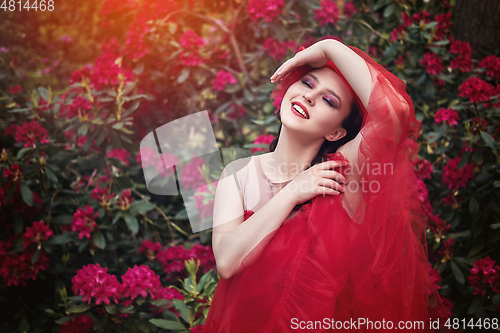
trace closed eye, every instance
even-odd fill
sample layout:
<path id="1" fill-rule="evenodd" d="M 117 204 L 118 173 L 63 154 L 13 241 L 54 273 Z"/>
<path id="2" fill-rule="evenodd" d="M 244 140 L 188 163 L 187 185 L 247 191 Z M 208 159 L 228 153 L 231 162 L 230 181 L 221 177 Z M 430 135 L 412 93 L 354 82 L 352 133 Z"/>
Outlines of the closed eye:
<path id="1" fill-rule="evenodd" d="M 312 88 L 312 87 L 306 80 L 302 80 L 302 83 L 310 88 Z"/>
<path id="2" fill-rule="evenodd" d="M 325 100 L 325 101 L 329 106 L 334 107 L 334 105 L 329 99 L 325 98 L 322 99 Z"/>

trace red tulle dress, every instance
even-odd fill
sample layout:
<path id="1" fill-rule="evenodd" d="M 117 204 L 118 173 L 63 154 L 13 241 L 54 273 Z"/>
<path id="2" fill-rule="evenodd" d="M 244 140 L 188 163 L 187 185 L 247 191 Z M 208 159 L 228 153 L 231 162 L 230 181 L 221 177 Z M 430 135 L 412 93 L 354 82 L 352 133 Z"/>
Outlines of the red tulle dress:
<path id="1" fill-rule="evenodd" d="M 362 51 L 351 48 L 366 60 L 372 77 L 372 91 L 364 119 L 358 155 L 358 170 L 367 187 L 361 203 L 354 212 L 346 212 L 343 194 L 336 196 L 316 196 L 285 221 L 278 230 L 261 243 L 266 245 L 257 257 L 247 256 L 242 262 L 244 269 L 228 279 L 220 279 L 214 294 L 203 332 L 234 333 L 309 332 L 345 331 L 354 332 L 391 332 L 395 330 L 413 332 L 434 332 L 429 323 L 430 319 L 440 317 L 442 325 L 447 316 L 434 283 L 430 280 L 425 233 L 427 220 L 418 199 L 418 186 L 411 158 L 416 154 L 415 143 L 420 130 L 420 123 L 415 119 L 413 107 L 404 83 L 375 62 Z M 255 201 L 245 205 L 245 221 L 264 202 L 286 184 L 270 184 L 258 163 L 250 162 L 245 170 L 240 170 L 238 177 L 244 197 Z M 339 152 L 326 155 L 326 159 L 344 160 L 343 155 Z M 400 321 L 404 321 L 406 326 L 400 327 Z M 336 169 L 342 173 L 347 169 Z"/>

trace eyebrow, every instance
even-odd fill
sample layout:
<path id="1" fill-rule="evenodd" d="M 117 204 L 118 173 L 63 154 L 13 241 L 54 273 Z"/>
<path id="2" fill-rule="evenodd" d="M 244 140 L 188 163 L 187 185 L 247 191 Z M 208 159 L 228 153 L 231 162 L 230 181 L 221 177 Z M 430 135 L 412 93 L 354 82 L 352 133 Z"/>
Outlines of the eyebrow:
<path id="1" fill-rule="evenodd" d="M 339 109 L 342 105 L 342 101 L 340 97 L 333 91 L 329 89 L 326 90 L 326 91 L 331 94 L 335 96 L 339 100 L 340 104 Z M 306 74 L 306 75 L 312 77 L 316 83 L 319 83 L 319 81 L 317 77 L 310 73 Z"/>

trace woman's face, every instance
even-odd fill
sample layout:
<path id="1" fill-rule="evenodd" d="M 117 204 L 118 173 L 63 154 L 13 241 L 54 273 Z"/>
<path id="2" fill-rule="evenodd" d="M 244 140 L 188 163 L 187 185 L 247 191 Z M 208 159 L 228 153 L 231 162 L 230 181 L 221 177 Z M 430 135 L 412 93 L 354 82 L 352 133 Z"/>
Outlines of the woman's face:
<path id="1" fill-rule="evenodd" d="M 327 67 L 323 67 L 311 71 L 289 87 L 283 98 L 281 106 L 281 123 L 288 129 L 301 132 L 301 134 L 311 137 L 323 137 L 331 141 L 336 141 L 342 138 L 346 133 L 342 126 L 342 122 L 349 115 L 353 101 L 353 96 L 350 90 L 342 81 L 339 75 L 334 71 Z M 299 113 L 305 113 L 305 117 Z"/>

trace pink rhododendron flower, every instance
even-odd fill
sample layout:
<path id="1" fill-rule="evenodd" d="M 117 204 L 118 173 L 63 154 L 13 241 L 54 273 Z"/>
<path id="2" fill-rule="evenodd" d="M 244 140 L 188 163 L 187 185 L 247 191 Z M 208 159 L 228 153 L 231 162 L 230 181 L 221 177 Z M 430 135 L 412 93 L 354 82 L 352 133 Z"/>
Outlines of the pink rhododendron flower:
<path id="1" fill-rule="evenodd" d="M 197 35 L 194 31 L 188 30 L 180 37 L 179 42 L 183 50 L 180 56 L 180 63 L 185 66 L 197 66 L 203 64 L 203 58 L 200 53 L 200 48 L 206 44 L 206 40 Z"/>
<path id="2" fill-rule="evenodd" d="M 416 24 L 418 25 L 427 24 L 431 22 L 430 19 L 430 13 L 427 11 L 419 11 L 419 13 L 414 14 L 413 17 L 414 22 L 418 23 Z"/>
<path id="3" fill-rule="evenodd" d="M 390 33 L 391 39 L 389 39 L 393 42 L 397 41 L 398 39 L 403 40 L 405 39 L 406 35 L 406 30 L 404 26 L 405 25 L 400 25 Z"/>
<path id="4" fill-rule="evenodd" d="M 435 20 L 438 24 L 435 29 L 435 35 L 434 35 L 437 40 L 443 40 L 445 36 L 446 37 L 450 37 L 451 35 L 451 29 L 453 25 L 452 21 L 451 20 L 451 12 L 448 12 L 444 14 L 438 14 L 435 16 Z"/>
<path id="5" fill-rule="evenodd" d="M 83 82 L 85 79 L 90 78 L 92 69 L 91 65 L 86 64 L 82 69 L 76 70 L 71 74 L 70 84 L 79 83 Z"/>
<path id="6" fill-rule="evenodd" d="M 50 143 L 49 142 L 47 130 L 40 124 L 33 119 L 30 123 L 24 121 L 22 126 L 18 126 L 15 134 L 16 144 L 24 142 L 23 148 L 36 146 L 35 145 L 38 140 L 42 144 Z"/>
<path id="7" fill-rule="evenodd" d="M 103 268 L 98 264 L 90 264 L 78 270 L 76 275 L 72 279 L 73 284 L 72 289 L 76 296 L 83 296 L 82 301 L 90 304 L 94 297 L 97 306 L 103 303 L 110 305 L 110 299 L 114 299 L 116 304 L 118 302 L 116 298 L 121 296 L 120 294 L 121 288 L 120 284 L 115 276 L 107 273 L 108 268 Z"/>
<path id="8" fill-rule="evenodd" d="M 449 240 L 445 240 L 443 241 L 444 249 L 443 251 L 438 251 L 438 254 L 442 256 L 444 258 L 442 258 L 441 262 L 445 262 L 451 259 L 452 257 L 453 252 L 453 248 L 452 246 L 454 243 L 454 239 L 452 238 L 447 239 Z"/>
<path id="9" fill-rule="evenodd" d="M 155 259 L 156 253 L 162 249 L 162 245 L 158 242 L 154 242 L 150 239 L 147 240 L 142 242 L 139 251 L 140 254 L 144 253 L 151 262 Z"/>
<path id="10" fill-rule="evenodd" d="M 187 190 L 193 189 L 202 186 L 206 184 L 206 181 L 201 171 L 202 164 L 205 164 L 205 160 L 199 157 L 195 157 L 186 165 L 182 169 L 180 176 L 181 181 L 180 185 L 182 189 Z"/>
<path id="11" fill-rule="evenodd" d="M 257 22 L 259 19 L 264 18 L 266 22 L 271 22 L 283 12 L 285 4 L 284 4 L 283 0 L 250 0 L 250 1 L 247 7 L 247 12 L 250 18 L 253 22 Z"/>
<path id="12" fill-rule="evenodd" d="M 90 317 L 85 314 L 84 314 L 70 320 L 67 322 L 61 325 L 60 333 L 89 333 L 94 331 L 93 328 L 94 322 Z"/>
<path id="13" fill-rule="evenodd" d="M 450 126 L 453 126 L 457 124 L 457 120 L 460 120 L 460 118 L 456 110 L 455 110 L 451 108 L 445 109 L 447 108 L 440 108 L 436 113 L 434 117 L 435 119 L 435 124 L 441 123 L 448 122 Z"/>
<path id="14" fill-rule="evenodd" d="M 129 209 L 130 205 L 134 200 L 135 199 L 131 197 L 131 191 L 130 189 L 126 189 L 121 193 L 120 198 L 117 203 L 122 211 L 125 211 Z"/>
<path id="15" fill-rule="evenodd" d="M 411 16 L 405 11 L 403 11 L 402 14 L 403 25 L 405 28 L 410 26 L 413 22 L 413 20 Z"/>
<path id="16" fill-rule="evenodd" d="M 458 56 L 450 62 L 450 68 L 455 69 L 459 69 L 463 72 L 468 72 L 472 69 L 471 48 L 469 43 L 460 41 L 454 41 L 450 47 L 450 53 L 457 54 Z"/>
<path id="17" fill-rule="evenodd" d="M 132 300 L 140 296 L 146 298 L 149 294 L 152 299 L 172 299 L 173 295 L 168 291 L 171 289 L 166 289 L 162 287 L 159 276 L 146 265 L 138 266 L 136 265 L 132 268 L 128 268 L 127 272 L 122 277 L 122 297 L 130 297 Z"/>
<path id="18" fill-rule="evenodd" d="M 447 205 L 454 208 L 454 209 L 458 208 L 459 205 L 462 200 L 461 196 L 459 195 L 455 195 L 455 193 L 453 191 L 449 193 L 449 194 L 442 198 L 442 202 Z"/>
<path id="19" fill-rule="evenodd" d="M 263 44 L 263 47 L 268 53 L 271 56 L 277 61 L 281 61 L 286 55 L 289 49 L 293 51 L 297 48 L 296 42 L 291 40 L 287 41 L 281 42 L 277 39 L 271 38 L 266 38 Z"/>
<path id="20" fill-rule="evenodd" d="M 430 215 L 429 217 L 430 225 L 429 223 L 429 228 L 435 235 L 436 242 L 438 242 L 442 239 L 444 238 L 444 233 L 450 229 L 450 225 L 448 224 L 437 215 Z"/>
<path id="21" fill-rule="evenodd" d="M 231 110 L 233 111 L 229 113 L 227 117 L 230 119 L 237 120 L 235 119 L 243 118 L 246 114 L 245 108 L 241 105 L 237 105 L 233 104 Z"/>
<path id="22" fill-rule="evenodd" d="M 92 207 L 87 204 L 84 211 L 81 207 L 77 209 L 76 213 L 74 213 L 72 221 L 71 228 L 74 233 L 78 233 L 78 238 L 82 239 L 83 237 L 90 238 L 90 234 L 97 226 L 96 220 L 100 213 L 94 211 Z"/>
<path id="23" fill-rule="evenodd" d="M 500 57 L 494 55 L 490 55 L 482 59 L 480 63 L 479 62 L 478 67 L 486 68 L 486 74 L 491 77 L 498 80 L 500 79 Z"/>
<path id="24" fill-rule="evenodd" d="M 494 95 L 495 91 L 494 87 L 490 84 L 477 77 L 469 77 L 459 88 L 459 92 L 460 90 L 459 96 L 463 97 L 467 97 L 473 102 L 481 102 L 486 101 L 490 99 L 492 95 Z"/>
<path id="25" fill-rule="evenodd" d="M 419 159 L 416 165 L 416 168 L 415 173 L 419 179 L 430 179 L 433 172 L 433 168 L 430 162 L 426 160 L 422 159 Z"/>
<path id="26" fill-rule="evenodd" d="M 485 257 L 474 262 L 474 265 L 470 272 L 469 279 L 471 288 L 472 287 L 476 289 L 473 292 L 474 295 L 479 295 L 480 293 L 483 298 L 488 287 L 491 287 L 494 293 L 500 293 L 500 266 L 496 265 L 496 261 L 491 259 L 490 257 Z"/>
<path id="27" fill-rule="evenodd" d="M 345 4 L 343 8 L 343 15 L 348 18 L 352 17 L 353 16 L 357 13 L 357 9 L 353 3 L 351 2 L 349 2 Z"/>
<path id="28" fill-rule="evenodd" d="M 94 61 L 94 65 L 92 73 L 90 77 L 91 84 L 98 90 L 102 90 L 106 88 L 109 88 L 117 86 L 120 84 L 120 75 L 122 75 L 125 82 L 133 81 L 134 75 L 131 70 L 127 70 L 119 66 L 115 61 L 117 57 L 114 53 L 108 51 L 103 53 Z"/>
<path id="29" fill-rule="evenodd" d="M 85 121 L 93 119 L 93 115 L 90 111 L 91 109 L 91 105 L 89 101 L 85 98 L 81 96 L 78 96 L 77 98 L 73 100 L 71 104 L 68 108 L 68 112 L 67 113 L 68 117 L 72 118 L 76 116 L 77 116 L 80 122 L 85 122 Z"/>
<path id="30" fill-rule="evenodd" d="M 213 82 L 214 89 L 218 91 L 219 91 L 223 90 L 226 84 L 233 84 L 238 83 L 236 79 L 232 74 L 228 72 L 223 70 L 219 70 Z"/>
<path id="31" fill-rule="evenodd" d="M 439 283 L 442 279 L 438 270 L 434 269 L 430 263 L 428 263 L 429 274 L 431 282 L 433 285 L 428 292 L 429 296 L 431 294 L 433 289 L 441 289 L 441 287 Z"/>
<path id="32" fill-rule="evenodd" d="M 314 10 L 314 17 L 320 26 L 325 26 L 329 24 L 335 25 L 338 21 L 340 17 L 339 9 L 335 1 L 331 0 L 322 0 L 320 3 L 322 8 Z"/>
<path id="33" fill-rule="evenodd" d="M 443 183 L 450 189 L 458 189 L 462 187 L 465 188 L 468 181 L 473 178 L 474 174 L 474 168 L 472 164 L 466 164 L 462 169 L 458 170 L 457 169 L 461 159 L 461 157 L 456 157 L 451 159 L 443 168 L 443 177 L 442 175 Z"/>
<path id="34" fill-rule="evenodd" d="M 109 187 L 107 187 L 101 188 L 101 184 L 97 187 L 93 189 L 91 196 L 92 198 L 98 201 L 101 206 L 107 209 L 109 209 L 110 203 L 111 205 L 111 200 L 115 195 L 115 193 L 110 193 L 110 191 Z"/>
<path id="35" fill-rule="evenodd" d="M 161 251 L 156 256 L 158 261 L 163 267 L 165 272 L 171 277 L 178 277 L 183 278 L 185 275 L 185 265 L 184 261 L 192 258 L 200 261 L 200 269 L 204 274 L 215 267 L 215 260 L 211 246 L 203 246 L 196 243 L 190 250 L 185 249 L 180 245 L 171 247 Z"/>
<path id="36" fill-rule="evenodd" d="M 9 87 L 9 92 L 10 94 L 14 94 L 21 93 L 23 90 L 21 86 L 20 85 L 17 85 Z"/>
<path id="37" fill-rule="evenodd" d="M 0 265 L 0 276 L 2 276 L 4 283 L 8 286 L 12 285 L 17 286 L 22 285 L 26 286 L 28 280 L 31 279 L 35 281 L 38 275 L 39 271 L 46 270 L 49 268 L 49 259 L 43 250 L 41 250 L 38 259 L 35 263 L 32 263 L 32 258 L 35 253 L 35 249 L 27 249 L 22 252 L 7 256 L 3 260 Z"/>
<path id="38" fill-rule="evenodd" d="M 4 177 L 5 179 L 10 181 L 15 182 L 21 181 L 24 177 L 24 173 L 23 168 L 16 163 L 13 163 L 10 168 L 10 171 L 6 166 L 4 169 Z"/>
<path id="39" fill-rule="evenodd" d="M 266 134 L 268 135 L 262 134 L 261 134 L 254 140 L 253 144 L 270 144 L 275 138 L 275 136 L 271 134 Z M 251 148 L 251 153 L 254 154 L 257 152 L 261 151 L 265 151 L 266 149 L 259 147 L 253 147 L 255 148 Z"/>
<path id="40" fill-rule="evenodd" d="M 130 154 L 126 149 L 122 148 L 120 149 L 114 148 L 108 153 L 107 157 L 109 158 L 113 158 L 117 159 L 121 161 L 127 166 L 130 164 L 128 160 Z"/>
<path id="41" fill-rule="evenodd" d="M 432 75 L 436 75 L 441 73 L 444 67 L 442 64 L 440 57 L 436 54 L 431 52 L 427 52 L 421 60 L 420 62 L 428 73 Z"/>
<path id="42" fill-rule="evenodd" d="M 46 241 L 50 239 L 54 235 L 52 231 L 49 226 L 45 225 L 44 221 L 40 221 L 38 222 L 34 222 L 32 228 L 26 228 L 26 230 L 23 234 L 24 242 L 24 247 L 27 248 L 31 244 L 36 244 L 40 250 L 41 243 Z"/>

